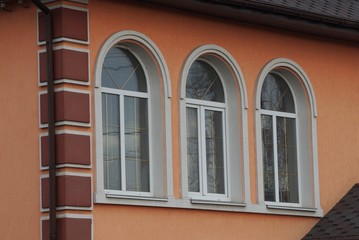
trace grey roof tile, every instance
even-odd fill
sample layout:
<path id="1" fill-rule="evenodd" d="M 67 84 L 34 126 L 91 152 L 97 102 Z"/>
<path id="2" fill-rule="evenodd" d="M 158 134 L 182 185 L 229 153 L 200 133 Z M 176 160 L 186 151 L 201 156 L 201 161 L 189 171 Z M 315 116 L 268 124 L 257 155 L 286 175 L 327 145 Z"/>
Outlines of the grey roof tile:
<path id="1" fill-rule="evenodd" d="M 359 184 L 355 184 L 343 198 L 321 219 L 310 231 L 303 239 L 304 240 L 355 240 L 359 239 Z"/>

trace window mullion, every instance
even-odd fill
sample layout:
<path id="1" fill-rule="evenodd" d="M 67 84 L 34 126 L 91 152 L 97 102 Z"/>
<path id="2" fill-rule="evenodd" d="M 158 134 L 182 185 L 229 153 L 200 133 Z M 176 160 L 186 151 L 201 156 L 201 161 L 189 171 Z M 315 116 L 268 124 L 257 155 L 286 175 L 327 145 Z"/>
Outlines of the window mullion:
<path id="1" fill-rule="evenodd" d="M 127 191 L 126 186 L 126 170 L 125 151 L 126 153 L 125 144 L 125 129 L 124 118 L 125 120 L 124 113 L 124 97 L 125 96 L 121 95 L 119 97 L 120 104 L 119 102 L 120 110 L 120 143 L 121 155 L 120 153 L 121 161 L 121 181 L 122 185 L 121 187 L 122 191 Z"/>
<path id="2" fill-rule="evenodd" d="M 277 118 L 276 116 L 272 116 L 272 121 L 273 127 L 272 125 L 273 131 L 273 147 L 274 165 L 275 183 L 275 192 L 276 202 L 280 202 L 279 199 L 279 183 L 278 164 L 278 158 L 277 139 Z"/>

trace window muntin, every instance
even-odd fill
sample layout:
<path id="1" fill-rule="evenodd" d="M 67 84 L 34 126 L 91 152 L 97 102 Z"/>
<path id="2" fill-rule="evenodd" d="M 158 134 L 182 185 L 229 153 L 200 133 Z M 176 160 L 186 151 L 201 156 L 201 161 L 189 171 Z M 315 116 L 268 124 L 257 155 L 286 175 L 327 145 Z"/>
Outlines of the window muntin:
<path id="1" fill-rule="evenodd" d="M 281 203 L 295 203 L 299 204 L 299 180 L 297 156 L 297 146 L 296 125 L 297 116 L 295 112 L 295 108 L 293 96 L 289 87 L 285 80 L 280 76 L 273 73 L 269 73 L 264 80 L 261 93 L 261 114 L 262 136 L 262 146 L 264 193 L 264 197 L 265 201 Z"/>
<path id="2" fill-rule="evenodd" d="M 223 88 L 219 76 L 212 66 L 205 62 L 200 60 L 196 60 L 191 67 L 187 78 L 186 87 L 187 105 L 186 103 L 187 143 L 188 190 L 192 196 L 201 197 L 201 196 L 222 195 L 220 198 L 225 198 L 227 194 L 226 164 L 225 137 L 225 109 Z"/>
<path id="3" fill-rule="evenodd" d="M 109 51 L 105 58 L 102 71 L 102 122 L 103 144 L 104 178 L 104 186 L 105 190 L 115 190 L 123 192 L 142 193 L 150 193 L 150 163 L 149 144 L 148 99 L 146 79 L 143 69 L 136 57 L 127 50 L 118 46 L 114 46 Z"/>

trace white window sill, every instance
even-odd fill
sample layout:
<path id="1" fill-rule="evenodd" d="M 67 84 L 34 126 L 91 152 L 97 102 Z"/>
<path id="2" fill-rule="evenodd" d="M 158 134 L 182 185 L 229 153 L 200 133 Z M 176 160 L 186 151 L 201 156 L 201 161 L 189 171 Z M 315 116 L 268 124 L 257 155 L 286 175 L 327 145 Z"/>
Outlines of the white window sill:
<path id="1" fill-rule="evenodd" d="M 189 201 L 193 204 L 201 204 L 218 205 L 227 206 L 240 207 L 244 207 L 247 205 L 244 203 L 238 203 L 226 201 L 216 201 L 212 200 L 194 199 L 193 198 Z"/>
<path id="2" fill-rule="evenodd" d="M 107 198 L 127 199 L 134 200 L 154 201 L 168 202 L 167 201 L 169 200 L 165 198 L 148 197 L 146 196 L 135 196 L 125 195 L 111 194 L 107 193 L 105 194 Z"/>
<path id="3" fill-rule="evenodd" d="M 274 205 L 267 204 L 266 206 L 268 209 L 272 209 L 287 210 L 299 211 L 310 212 L 315 212 L 319 209 L 315 208 L 311 208 L 299 207 L 288 206 Z"/>
<path id="4" fill-rule="evenodd" d="M 154 207 L 171 208 L 186 209 L 199 210 L 220 211 L 233 212 L 250 213 L 263 214 L 280 215 L 293 216 L 316 217 L 323 217 L 323 210 L 319 208 L 308 208 L 288 206 L 282 206 L 266 204 L 257 204 L 237 202 L 222 201 L 203 199 L 186 198 L 184 199 L 177 199 L 172 196 L 166 198 L 142 196 L 135 196 L 112 194 L 101 192 L 94 193 L 94 204 L 101 204 L 124 205 L 133 206 Z"/>

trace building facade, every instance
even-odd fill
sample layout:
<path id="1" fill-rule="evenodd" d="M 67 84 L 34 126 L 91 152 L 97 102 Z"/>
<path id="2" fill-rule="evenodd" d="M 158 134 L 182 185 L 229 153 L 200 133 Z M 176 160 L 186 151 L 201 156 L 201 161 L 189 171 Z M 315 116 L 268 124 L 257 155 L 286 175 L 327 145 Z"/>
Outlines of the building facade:
<path id="1" fill-rule="evenodd" d="M 359 179 L 358 173 L 359 165 L 359 64 L 358 1 L 349 1 L 347 5 L 353 9 L 349 19 L 326 12 L 327 21 L 308 20 L 311 15 L 300 17 L 280 14 L 291 8 L 274 2 L 277 10 L 271 5 L 252 4 L 231 6 L 225 1 L 215 3 L 152 1 L 75 1 L 47 1 L 46 6 L 51 10 L 52 20 L 55 136 L 54 153 L 49 147 L 49 126 L 51 122 L 47 84 L 49 70 L 46 37 L 46 15 L 31 2 L 24 2 L 27 8 L 10 1 L 0 15 L 1 42 L 0 74 L 3 90 L 0 99 L 1 110 L 0 169 L 2 197 L 0 201 L 0 224 L 2 239 L 48 239 L 51 231 L 51 199 L 49 162 L 53 153 L 56 163 L 56 239 L 254 239 L 302 239 Z"/>

